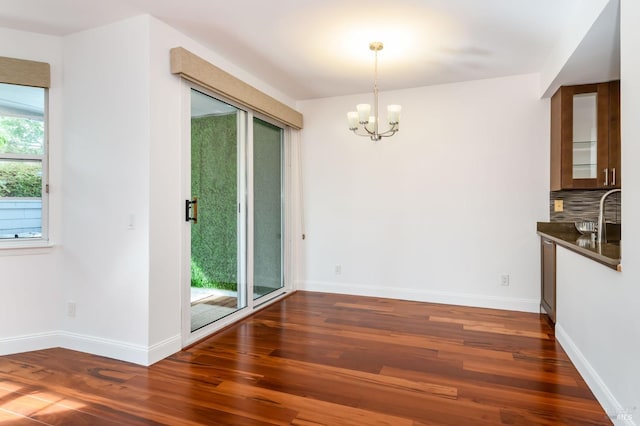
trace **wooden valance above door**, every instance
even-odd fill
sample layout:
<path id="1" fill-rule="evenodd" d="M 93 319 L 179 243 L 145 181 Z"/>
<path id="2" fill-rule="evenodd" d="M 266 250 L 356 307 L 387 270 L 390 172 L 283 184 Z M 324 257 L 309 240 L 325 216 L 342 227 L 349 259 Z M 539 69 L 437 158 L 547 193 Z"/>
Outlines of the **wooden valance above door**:
<path id="1" fill-rule="evenodd" d="M 171 72 L 202 86 L 233 101 L 281 122 L 295 129 L 303 129 L 303 117 L 301 113 L 273 98 L 250 85 L 226 72 L 196 55 L 181 47 L 171 48 Z"/>

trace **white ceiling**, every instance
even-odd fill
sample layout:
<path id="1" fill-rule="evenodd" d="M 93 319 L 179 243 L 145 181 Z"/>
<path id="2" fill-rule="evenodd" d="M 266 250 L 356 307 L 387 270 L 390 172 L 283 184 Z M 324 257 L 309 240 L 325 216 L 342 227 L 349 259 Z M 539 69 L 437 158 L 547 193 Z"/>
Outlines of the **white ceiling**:
<path id="1" fill-rule="evenodd" d="M 299 100 L 366 92 L 371 89 L 373 76 L 373 53 L 367 48 L 370 41 L 381 40 L 386 46 L 379 56 L 380 90 L 398 89 L 540 71 L 554 44 L 561 36 L 573 11 L 581 0 L 250 0 L 0 0 L 0 26 L 54 35 L 66 35 L 143 13 L 151 14 L 184 33 L 293 98 Z"/>

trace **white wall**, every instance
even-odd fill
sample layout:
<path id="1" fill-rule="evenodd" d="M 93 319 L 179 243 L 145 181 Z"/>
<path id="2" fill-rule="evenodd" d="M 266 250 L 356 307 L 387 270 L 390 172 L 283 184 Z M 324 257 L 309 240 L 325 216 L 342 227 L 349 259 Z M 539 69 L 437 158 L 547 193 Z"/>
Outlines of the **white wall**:
<path id="1" fill-rule="evenodd" d="M 355 108 L 356 103 L 370 102 L 370 94 L 299 102 L 299 107 L 306 117 L 302 140 L 307 238 L 304 244 L 305 272 L 298 287 L 310 290 L 341 292 L 532 311 L 537 311 L 539 302 L 539 243 L 535 233 L 535 221 L 548 220 L 549 100 L 539 100 L 539 80 L 537 74 L 419 88 L 380 94 L 381 110 L 389 103 L 400 103 L 403 108 L 400 133 L 375 144 L 367 138 L 356 137 L 347 130 L 346 112 Z M 510 287 L 500 286 L 498 276 L 503 273 L 510 274 Z M 335 265 L 341 265 L 342 274 L 335 274 Z"/>
<path id="2" fill-rule="evenodd" d="M 149 250 L 148 218 L 149 214 L 148 196 L 150 163 L 149 156 L 149 40 L 147 20 L 140 17 L 64 37 L 64 127 L 65 141 L 63 154 L 64 256 L 63 289 L 64 299 L 76 301 L 76 317 L 63 319 L 63 328 L 68 333 L 64 346 L 143 363 L 148 340 Z M 133 229 L 127 229 L 133 220 Z"/>
<path id="3" fill-rule="evenodd" d="M 62 50 L 60 38 L 0 28 L 0 56 L 47 62 L 51 65 L 51 87 L 49 91 L 49 135 L 50 193 L 49 197 L 50 241 L 56 246 L 45 249 L 0 249 L 0 355 L 10 353 L 41 348 L 50 346 L 59 327 L 64 310 L 60 293 L 61 263 L 61 254 L 59 244 L 62 238 L 61 229 L 62 210 L 61 199 L 62 183 L 61 179 L 62 143 Z"/>
<path id="4" fill-rule="evenodd" d="M 636 166 L 640 158 L 640 122 L 636 119 L 640 114 L 640 59 L 637 54 L 640 47 L 640 3 L 634 0 L 621 0 L 621 81 L 622 175 L 623 181 L 622 204 L 623 231 L 622 240 L 622 259 L 623 271 L 619 273 L 608 269 L 565 250 L 558 249 L 557 272 L 557 332 L 558 338 L 571 357 L 607 412 L 614 417 L 626 417 L 628 424 L 637 424 L 640 417 L 640 364 L 638 360 L 640 348 L 640 247 L 637 242 L 640 238 L 640 224 L 634 219 L 640 217 L 640 169 Z"/>
<path id="5" fill-rule="evenodd" d="M 181 124 L 182 114 L 180 92 L 180 79 L 169 72 L 170 67 L 168 45 L 173 44 L 173 37 L 168 34 L 164 24 L 152 18 L 148 18 L 151 38 L 150 51 L 151 69 L 156 71 L 151 74 L 151 100 L 150 104 L 151 136 L 150 157 L 151 161 L 150 178 L 150 237 L 149 246 L 150 250 L 149 269 L 150 277 L 149 300 L 149 346 L 156 347 L 169 339 L 171 343 L 166 346 L 168 351 L 181 348 L 181 291 L 180 287 L 182 260 L 181 232 L 184 225 L 184 206 L 182 197 L 181 166 Z M 164 357 L 167 353 L 159 353 L 153 357 L 155 361 Z"/>

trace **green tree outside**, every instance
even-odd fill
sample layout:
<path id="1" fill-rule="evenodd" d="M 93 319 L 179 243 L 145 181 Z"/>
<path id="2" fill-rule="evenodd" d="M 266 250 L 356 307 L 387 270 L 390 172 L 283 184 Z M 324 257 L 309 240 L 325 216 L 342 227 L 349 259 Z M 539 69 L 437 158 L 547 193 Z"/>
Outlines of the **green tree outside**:
<path id="1" fill-rule="evenodd" d="M 42 121 L 18 117 L 0 116 L 0 153 L 25 154 L 31 154 L 40 155 L 44 153 L 44 122 Z"/>
<path id="2" fill-rule="evenodd" d="M 21 154 L 42 155 L 44 151 L 44 125 L 43 121 L 17 117 L 0 116 L 0 154 Z M 0 197 L 40 198 L 42 189 L 42 165 L 40 161 L 22 161 L 6 159 L 0 161 Z"/>

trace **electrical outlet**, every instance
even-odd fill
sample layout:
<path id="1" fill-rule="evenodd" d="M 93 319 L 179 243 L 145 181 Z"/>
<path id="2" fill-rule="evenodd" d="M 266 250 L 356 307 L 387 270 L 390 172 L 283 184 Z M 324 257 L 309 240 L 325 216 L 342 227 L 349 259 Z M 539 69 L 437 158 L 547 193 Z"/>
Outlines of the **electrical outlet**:
<path id="1" fill-rule="evenodd" d="M 338 265 L 335 265 L 335 269 L 334 270 L 336 275 L 340 275 L 342 271 L 341 265 L 340 264 L 336 264 Z"/>
<path id="2" fill-rule="evenodd" d="M 554 200 L 554 212 L 562 212 L 563 210 L 563 200 L 561 199 L 557 200 Z"/>
<path id="3" fill-rule="evenodd" d="M 500 277 L 500 282 L 501 286 L 509 286 L 510 284 L 510 279 L 509 274 L 501 274 Z"/>
<path id="4" fill-rule="evenodd" d="M 67 302 L 67 316 L 71 317 L 75 317 L 76 313 L 76 303 L 72 301 L 68 301 L 70 302 Z"/>

